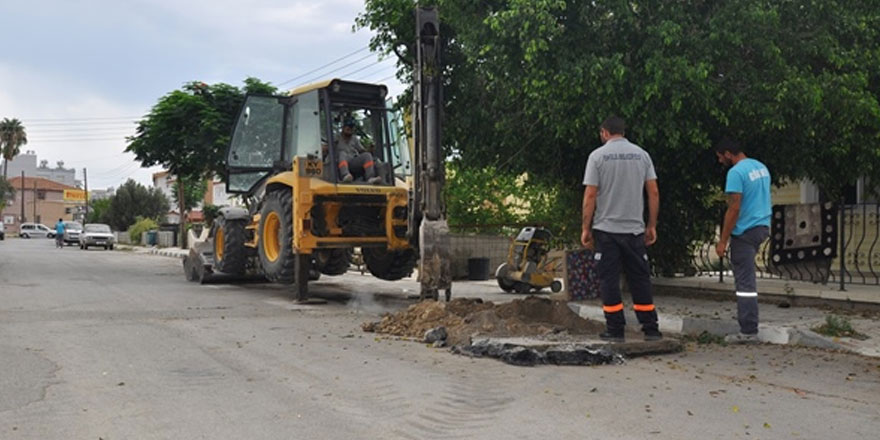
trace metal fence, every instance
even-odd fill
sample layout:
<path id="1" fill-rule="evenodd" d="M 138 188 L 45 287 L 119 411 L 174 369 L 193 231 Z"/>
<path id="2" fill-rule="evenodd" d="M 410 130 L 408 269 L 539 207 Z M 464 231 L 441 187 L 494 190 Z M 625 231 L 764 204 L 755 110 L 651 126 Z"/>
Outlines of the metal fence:
<path id="1" fill-rule="evenodd" d="M 840 205 L 837 210 L 838 218 L 837 254 L 835 258 L 817 262 L 807 262 L 777 267 L 770 263 L 770 239 L 763 244 L 756 258 L 757 277 L 767 279 L 787 279 L 839 285 L 839 290 L 845 290 L 847 284 L 871 285 L 880 285 L 880 203 L 861 203 L 857 204 Z M 727 258 L 719 259 L 715 253 L 717 238 L 713 241 L 700 243 L 695 248 L 693 258 L 693 267 L 697 275 L 718 277 L 720 281 L 733 275 Z"/>

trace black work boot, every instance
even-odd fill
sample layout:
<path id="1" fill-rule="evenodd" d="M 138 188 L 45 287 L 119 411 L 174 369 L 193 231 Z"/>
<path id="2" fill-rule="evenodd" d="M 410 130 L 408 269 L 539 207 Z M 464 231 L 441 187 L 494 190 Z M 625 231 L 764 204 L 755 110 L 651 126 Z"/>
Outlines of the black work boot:
<path id="1" fill-rule="evenodd" d="M 618 331 L 614 331 L 609 329 L 599 334 L 599 338 L 604 341 L 617 343 L 626 341 L 623 330 Z"/>
<path id="2" fill-rule="evenodd" d="M 644 329 L 644 341 L 657 341 L 663 339 L 663 334 L 659 330 L 655 328 L 649 329 Z"/>

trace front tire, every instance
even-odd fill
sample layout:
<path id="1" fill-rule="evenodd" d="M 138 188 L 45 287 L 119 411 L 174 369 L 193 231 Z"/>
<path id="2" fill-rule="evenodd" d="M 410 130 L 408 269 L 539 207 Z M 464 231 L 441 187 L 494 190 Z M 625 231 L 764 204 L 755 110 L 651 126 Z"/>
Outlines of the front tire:
<path id="1" fill-rule="evenodd" d="M 214 264 L 218 271 L 230 274 L 238 275 L 245 273 L 247 260 L 245 244 L 246 238 L 246 222 L 243 220 L 227 220 L 221 216 L 215 219 L 214 228 Z"/>
<path id="2" fill-rule="evenodd" d="M 416 257 L 414 249 L 408 249 L 397 251 L 390 251 L 384 248 L 363 248 L 362 253 L 364 258 L 365 264 L 372 275 L 383 280 L 395 281 L 411 275 L 416 263 Z"/>
<path id="3" fill-rule="evenodd" d="M 499 286 L 502 290 L 508 293 L 513 292 L 515 288 L 515 282 L 508 278 L 509 269 L 509 265 L 506 263 L 502 263 L 496 270 L 495 276 Z"/>
<path id="4" fill-rule="evenodd" d="M 262 269 L 265 275 L 270 281 L 283 284 L 292 284 L 296 282 L 296 256 L 293 251 L 292 189 L 288 188 L 270 192 L 266 195 L 261 212 L 261 216 L 259 228 L 260 237 L 258 251 Z"/>

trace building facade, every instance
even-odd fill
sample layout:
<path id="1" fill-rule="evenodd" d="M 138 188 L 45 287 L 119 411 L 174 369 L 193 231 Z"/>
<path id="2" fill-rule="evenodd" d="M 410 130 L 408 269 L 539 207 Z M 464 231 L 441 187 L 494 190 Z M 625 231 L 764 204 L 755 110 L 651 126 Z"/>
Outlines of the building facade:
<path id="1" fill-rule="evenodd" d="M 9 161 L 7 175 L 10 180 L 15 177 L 20 177 L 23 170 L 26 178 L 33 177 L 37 177 L 60 183 L 64 185 L 76 188 L 82 188 L 82 183 L 76 177 L 75 169 L 71 168 L 64 168 L 64 161 L 58 161 L 55 167 L 49 167 L 49 160 L 43 160 L 38 163 L 38 158 L 35 152 L 31 151 L 28 151 L 15 157 L 13 160 Z M 0 162 L 0 171 L 4 165 Z"/>
<path id="2" fill-rule="evenodd" d="M 64 196 L 64 190 L 78 190 L 73 186 L 66 185 L 43 178 L 35 177 L 25 178 L 23 183 L 20 176 L 8 179 L 15 189 L 15 197 L 3 210 L 0 214 L 0 219 L 4 224 L 8 233 L 18 233 L 21 223 L 43 223 L 50 227 L 60 218 L 66 220 L 76 220 L 81 214 L 85 205 L 81 202 L 65 201 Z M 22 218 L 22 209 L 25 213 Z"/>

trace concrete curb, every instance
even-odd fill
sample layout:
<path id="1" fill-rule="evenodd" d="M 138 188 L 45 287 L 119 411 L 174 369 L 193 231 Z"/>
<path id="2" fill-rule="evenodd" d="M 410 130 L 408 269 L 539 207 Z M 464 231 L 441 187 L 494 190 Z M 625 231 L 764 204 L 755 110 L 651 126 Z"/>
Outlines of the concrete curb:
<path id="1" fill-rule="evenodd" d="M 183 258 L 190 253 L 189 251 L 176 248 L 158 248 L 154 247 L 149 249 L 149 253 L 153 255 L 157 255 L 167 257 L 179 258 Z"/>
<path id="2" fill-rule="evenodd" d="M 765 343 L 784 345 L 798 345 L 802 346 L 845 351 L 872 357 L 880 357 L 880 350 L 847 343 L 837 338 L 829 338 L 807 329 L 785 325 L 761 324 L 759 327 L 758 340 Z M 660 330 L 666 333 L 680 335 L 698 335 L 704 332 L 714 335 L 723 336 L 738 332 L 738 323 L 727 320 L 698 318 L 669 314 L 658 313 Z M 605 322 L 604 313 L 601 306 L 597 305 L 570 303 L 569 305 L 573 311 L 583 318 L 601 322 Z M 627 327 L 639 331 L 640 329 L 634 311 L 626 310 Z"/>

